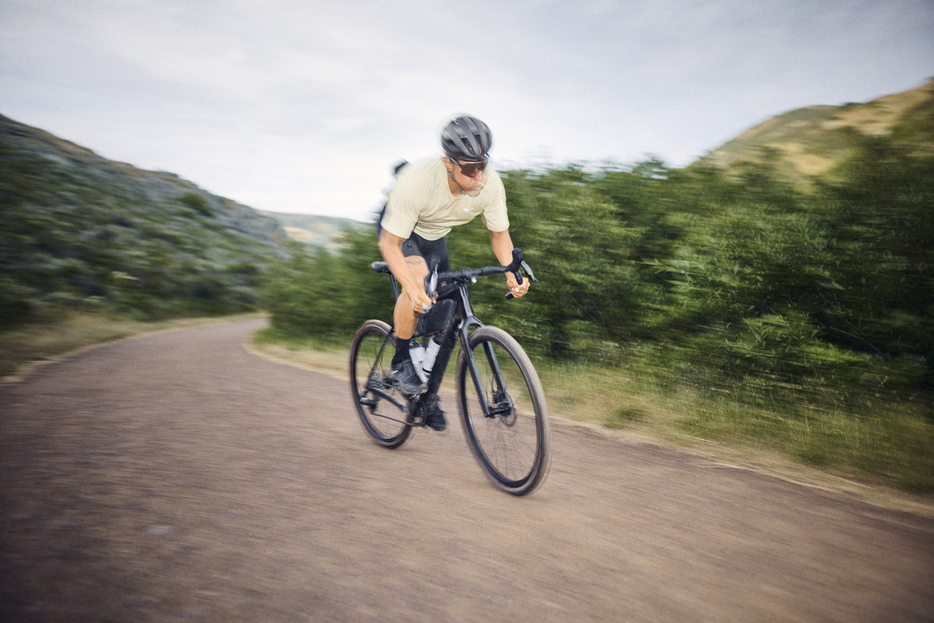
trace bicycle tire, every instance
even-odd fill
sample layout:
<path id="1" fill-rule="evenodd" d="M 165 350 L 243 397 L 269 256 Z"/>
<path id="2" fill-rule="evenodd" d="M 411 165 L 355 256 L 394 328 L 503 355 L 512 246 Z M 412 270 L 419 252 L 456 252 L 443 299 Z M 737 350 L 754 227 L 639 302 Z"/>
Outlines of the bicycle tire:
<path id="1" fill-rule="evenodd" d="M 468 340 L 472 360 L 464 350 L 459 356 L 456 375 L 459 412 L 468 445 L 484 473 L 499 489 L 514 495 L 527 495 L 544 483 L 550 464 L 550 431 L 545 396 L 535 368 L 522 348 L 508 333 L 496 327 L 486 326 L 473 331 Z M 504 392 L 496 381 L 496 368 L 503 380 Z M 484 415 L 483 404 L 489 405 L 491 413 Z"/>
<path id="2" fill-rule="evenodd" d="M 350 382 L 353 401 L 363 429 L 375 443 L 385 448 L 394 449 L 403 445 L 411 435 L 412 427 L 407 424 L 410 420 L 407 399 L 394 387 L 383 380 L 388 377 L 392 357 L 394 353 L 395 339 L 391 336 L 387 344 L 386 338 L 391 332 L 390 326 L 381 320 L 368 320 L 359 327 L 352 342 L 350 358 Z"/>

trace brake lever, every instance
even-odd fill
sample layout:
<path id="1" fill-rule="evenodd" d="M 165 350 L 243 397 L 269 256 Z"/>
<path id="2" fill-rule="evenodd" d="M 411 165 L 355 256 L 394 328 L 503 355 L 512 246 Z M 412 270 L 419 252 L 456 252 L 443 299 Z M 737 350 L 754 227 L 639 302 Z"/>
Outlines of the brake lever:
<path id="1" fill-rule="evenodd" d="M 523 277 L 520 268 L 524 263 L 522 251 L 518 248 L 514 248 L 512 252 L 513 261 L 507 268 L 507 272 L 512 272 L 516 278 L 519 285 L 521 285 L 523 281 Z"/>
<path id="2" fill-rule="evenodd" d="M 439 260 L 435 259 L 431 263 L 431 269 L 428 275 L 424 277 L 425 292 L 428 297 L 434 299 L 437 293 L 438 275 Z M 423 304 L 423 309 L 425 312 L 429 311 L 428 305 Z"/>
<path id="3" fill-rule="evenodd" d="M 438 275 L 437 265 L 430 275 L 428 287 L 429 296 L 433 298 L 437 295 Z"/>
<path id="4" fill-rule="evenodd" d="M 517 282 L 520 286 L 523 282 L 523 277 L 520 268 L 524 270 L 529 279 L 533 283 L 538 283 L 538 281 L 535 277 L 528 264 L 524 261 L 521 250 L 514 248 L 513 253 L 514 262 L 510 267 L 515 266 L 515 270 L 510 270 L 517 278 Z M 511 291 L 504 296 L 508 300 L 515 298 Z"/>

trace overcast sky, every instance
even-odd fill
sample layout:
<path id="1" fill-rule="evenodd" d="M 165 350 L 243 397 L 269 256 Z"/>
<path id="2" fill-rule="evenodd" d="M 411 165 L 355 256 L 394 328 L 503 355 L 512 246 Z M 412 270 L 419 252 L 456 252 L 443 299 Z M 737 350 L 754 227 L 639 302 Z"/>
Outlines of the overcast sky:
<path id="1" fill-rule="evenodd" d="M 370 219 L 391 181 L 390 166 L 400 158 L 415 160 L 440 154 L 436 136 L 441 123 L 454 113 L 468 112 L 487 122 L 495 132 L 493 154 L 499 168 L 576 162 L 632 164 L 651 155 L 681 167 L 758 123 L 785 111 L 809 105 L 861 102 L 919 86 L 934 76 L 934 0 L 725 0 L 714 2 L 683 0 L 394 0 L 0 0 L 0 114 L 49 131 L 113 159 L 147 169 L 171 171 L 212 192 L 260 209 Z"/>

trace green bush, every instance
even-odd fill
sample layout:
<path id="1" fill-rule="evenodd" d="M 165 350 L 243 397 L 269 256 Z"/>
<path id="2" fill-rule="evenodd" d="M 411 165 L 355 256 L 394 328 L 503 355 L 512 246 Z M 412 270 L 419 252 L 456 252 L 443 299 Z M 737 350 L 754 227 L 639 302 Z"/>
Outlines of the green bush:
<path id="1" fill-rule="evenodd" d="M 863 392 L 881 392 L 895 398 L 913 395 L 929 397 L 934 381 L 934 295 L 931 212 L 934 201 L 931 162 L 901 151 L 882 139 L 869 141 L 858 155 L 832 176 L 849 181 L 822 184 L 808 194 L 782 182 L 769 163 L 746 164 L 730 174 L 709 167 L 676 171 L 653 159 L 633 167 L 588 171 L 580 167 L 539 171 L 511 171 L 503 174 L 510 203 L 511 234 L 542 282 L 525 300 L 507 303 L 502 300 L 502 283 L 493 277 L 474 285 L 474 304 L 480 318 L 514 332 L 531 352 L 551 359 L 616 365 L 649 343 L 659 343 L 658 355 L 699 367 L 708 387 L 751 384 L 774 398 L 859 401 Z M 338 255 L 298 250 L 270 273 L 265 296 L 276 323 L 323 335 L 352 331 L 366 316 L 392 317 L 387 280 L 368 271 L 369 262 L 380 258 L 373 235 L 352 234 Z M 482 222 L 455 230 L 449 241 L 453 266 L 484 266 L 495 261 Z"/>

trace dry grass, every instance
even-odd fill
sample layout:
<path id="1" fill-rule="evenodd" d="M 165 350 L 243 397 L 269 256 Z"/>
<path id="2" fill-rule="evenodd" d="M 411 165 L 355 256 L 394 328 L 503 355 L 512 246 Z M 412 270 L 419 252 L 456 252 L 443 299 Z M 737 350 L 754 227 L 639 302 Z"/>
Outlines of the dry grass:
<path id="1" fill-rule="evenodd" d="M 269 343 L 255 333 L 253 338 L 248 345 L 250 351 L 257 355 L 279 362 L 330 375 L 343 380 L 349 380 L 349 349 L 331 349 L 323 350 L 300 348 L 290 345 L 286 346 L 280 343 Z"/>
<path id="2" fill-rule="evenodd" d="M 923 420 L 903 414 L 886 413 L 887 419 L 871 418 L 875 425 L 867 425 L 867 415 L 829 413 L 818 419 L 813 409 L 811 422 L 802 422 L 788 413 L 749 406 L 727 394 L 719 398 L 701 395 L 687 386 L 675 388 L 658 384 L 650 374 L 598 367 L 538 364 L 538 372 L 545 387 L 551 416 L 604 431 L 633 443 L 645 443 L 673 447 L 701 455 L 717 464 L 764 473 L 798 484 L 851 495 L 876 504 L 934 516 L 934 496 L 930 493 L 913 494 L 908 491 L 930 491 L 931 452 L 923 449 L 910 453 L 904 448 L 884 447 L 892 434 L 891 425 L 883 431 L 878 424 L 898 415 L 906 431 L 898 438 L 901 447 L 908 438 L 926 438 L 917 427 L 924 427 Z M 817 427 L 833 429 L 833 434 L 861 421 L 865 451 L 835 445 L 826 434 L 819 434 Z M 866 461 L 885 461 L 889 468 L 883 478 L 879 470 L 866 465 Z M 869 444 L 876 446 L 870 454 Z"/>

